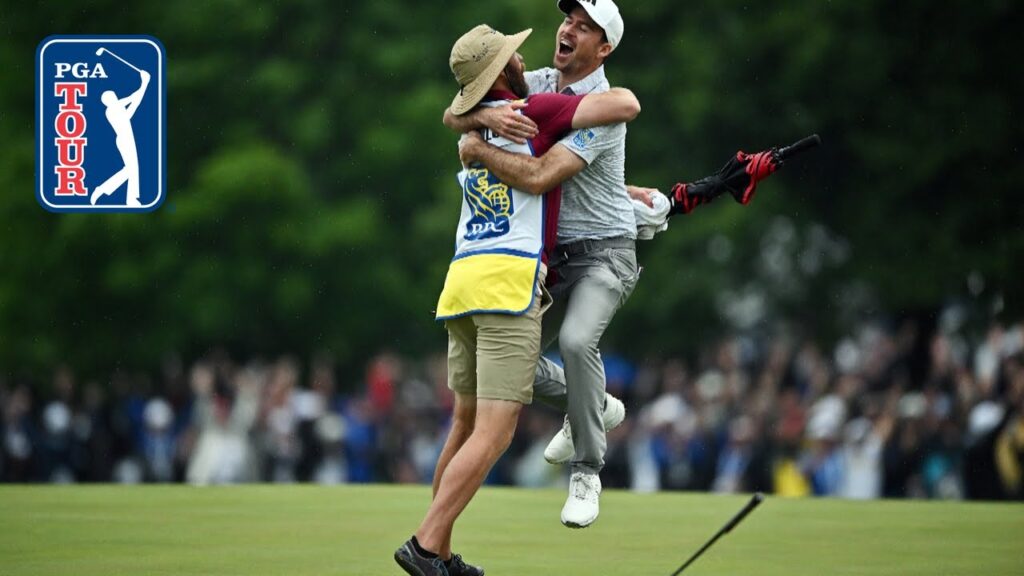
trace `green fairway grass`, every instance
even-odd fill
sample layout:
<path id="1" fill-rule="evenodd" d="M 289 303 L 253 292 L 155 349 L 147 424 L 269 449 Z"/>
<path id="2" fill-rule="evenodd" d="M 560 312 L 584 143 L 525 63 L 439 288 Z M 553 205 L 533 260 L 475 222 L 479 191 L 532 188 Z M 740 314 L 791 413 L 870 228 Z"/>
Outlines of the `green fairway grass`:
<path id="1" fill-rule="evenodd" d="M 429 502 L 429 487 L 372 486 L 94 487 L 0 487 L 0 576 L 291 575 L 402 575 L 392 558 L 393 551 L 415 530 Z M 1024 505 L 886 501 L 788 500 L 771 498 L 686 571 L 686 575 L 772 576 L 815 575 L 956 575 L 987 576 L 1024 574 Z M 743 506 L 749 497 L 678 493 L 638 494 L 609 490 L 603 494 L 601 518 L 591 529 L 569 531 L 558 523 L 564 498 L 563 491 L 484 488 L 456 526 L 455 547 L 467 560 L 485 566 L 488 576 L 561 575 L 669 575 Z"/>

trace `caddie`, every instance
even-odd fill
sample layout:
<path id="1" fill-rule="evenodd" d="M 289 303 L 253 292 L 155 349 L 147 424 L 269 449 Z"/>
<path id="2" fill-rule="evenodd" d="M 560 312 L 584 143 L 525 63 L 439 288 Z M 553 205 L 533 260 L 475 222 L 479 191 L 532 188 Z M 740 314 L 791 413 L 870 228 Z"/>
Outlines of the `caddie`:
<path id="1" fill-rule="evenodd" d="M 543 286 L 546 273 L 545 243 L 555 241 L 559 190 L 525 190 L 507 185 L 485 167 L 464 165 L 457 178 L 464 196 L 456 236 L 456 248 L 437 307 L 437 318 L 444 321 L 449 334 L 448 382 L 455 395 L 453 425 L 435 471 L 434 499 L 416 534 L 395 552 L 395 560 L 406 572 L 417 576 L 483 574 L 481 569 L 466 564 L 450 550 L 454 523 L 511 441 L 522 405 L 531 403 L 535 368 L 539 357 L 542 313 L 550 299 Z M 482 24 L 461 37 L 451 51 L 450 66 L 460 87 L 449 109 L 457 116 L 477 106 L 500 107 L 527 97 L 523 60 L 516 51 L 531 30 L 508 37 Z M 630 121 L 639 113 L 639 104 L 629 90 L 615 89 L 590 96 L 543 94 L 528 97 L 517 113 L 531 117 L 540 130 L 529 145 L 515 143 L 486 130 L 481 138 L 514 155 L 542 154 L 572 129 Z"/>

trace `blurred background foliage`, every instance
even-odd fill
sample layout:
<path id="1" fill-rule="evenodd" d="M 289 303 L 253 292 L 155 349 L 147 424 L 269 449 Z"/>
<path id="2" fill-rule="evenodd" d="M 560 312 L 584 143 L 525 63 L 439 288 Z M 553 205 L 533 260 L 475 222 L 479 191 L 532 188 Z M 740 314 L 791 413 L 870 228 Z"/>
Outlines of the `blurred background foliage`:
<path id="1" fill-rule="evenodd" d="M 458 207 L 456 138 L 439 121 L 456 88 L 447 65 L 451 45 L 460 34 L 482 21 L 506 32 L 535 28 L 522 51 L 529 67 L 549 66 L 560 16 L 553 0 L 480 2 L 166 1 L 158 2 L 4 3 L 0 15 L 0 373 L 43 374 L 62 361 L 89 375 L 154 366 L 169 350 L 191 357 L 219 344 L 243 354 L 331 353 L 341 366 L 356 367 L 382 348 L 413 354 L 442 351 L 446 336 L 431 316 L 451 254 Z M 818 132 L 826 143 L 762 185 L 753 204 L 742 209 L 726 198 L 672 222 L 668 232 L 639 247 L 644 279 L 606 336 L 607 346 L 629 354 L 690 353 L 724 331 L 770 332 L 782 326 L 829 340 L 865 317 L 933 316 L 951 300 L 968 305 L 980 320 L 1021 311 L 1023 249 L 1022 75 L 1003 58 L 1016 54 L 1023 9 L 1013 0 L 954 2 L 859 0 L 754 3 L 736 0 L 620 2 L 626 25 L 625 40 L 606 65 L 611 83 L 634 89 L 644 110 L 628 130 L 628 181 L 665 189 L 677 180 L 693 180 L 713 172 L 737 149 L 754 151 Z M 37 43 L 50 34 L 147 33 L 162 40 L 168 55 L 168 197 L 160 211 L 147 215 L 54 215 L 41 210 L 33 197 L 33 59 Z"/>

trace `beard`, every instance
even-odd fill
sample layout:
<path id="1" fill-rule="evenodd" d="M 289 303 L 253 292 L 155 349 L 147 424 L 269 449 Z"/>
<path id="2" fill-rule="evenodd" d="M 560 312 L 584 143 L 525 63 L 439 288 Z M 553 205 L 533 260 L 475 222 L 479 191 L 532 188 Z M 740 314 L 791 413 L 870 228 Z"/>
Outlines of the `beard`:
<path id="1" fill-rule="evenodd" d="M 526 98 L 529 94 L 529 88 L 523 71 L 521 67 L 516 67 L 511 64 L 504 69 L 511 91 L 520 98 Z"/>

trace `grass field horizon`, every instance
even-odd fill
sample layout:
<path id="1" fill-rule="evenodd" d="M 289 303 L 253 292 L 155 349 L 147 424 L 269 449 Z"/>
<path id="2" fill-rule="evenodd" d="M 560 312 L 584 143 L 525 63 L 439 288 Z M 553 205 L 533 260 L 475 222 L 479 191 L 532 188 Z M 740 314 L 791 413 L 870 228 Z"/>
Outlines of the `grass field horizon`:
<path id="1" fill-rule="evenodd" d="M 335 487 L 254 485 L 222 487 L 156 486 L 125 487 L 101 486 L 0 486 L 0 574 L 5 576 L 50 575 L 98 576 L 127 575 L 360 575 L 403 574 L 391 558 L 394 549 L 414 531 L 429 502 L 429 486 L 348 485 Z M 1024 504 L 899 501 L 858 502 L 826 499 L 782 499 L 769 496 L 764 504 L 685 572 L 687 576 L 860 575 L 1024 575 Z M 690 493 L 639 494 L 612 490 L 604 492 L 600 520 L 588 530 L 568 530 L 558 521 L 564 491 L 486 487 L 478 495 L 456 526 L 455 547 L 468 560 L 485 566 L 488 576 L 515 575 L 669 575 L 742 507 L 749 497 Z"/>

